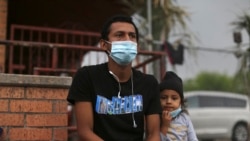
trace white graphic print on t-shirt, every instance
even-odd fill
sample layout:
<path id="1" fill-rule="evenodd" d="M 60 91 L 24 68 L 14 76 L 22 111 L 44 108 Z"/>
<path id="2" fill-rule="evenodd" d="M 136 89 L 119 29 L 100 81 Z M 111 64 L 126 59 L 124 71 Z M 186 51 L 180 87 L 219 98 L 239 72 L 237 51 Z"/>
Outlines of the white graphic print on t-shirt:
<path id="1" fill-rule="evenodd" d="M 112 100 L 110 100 L 102 96 L 98 95 L 97 96 L 96 103 L 96 107 L 95 109 L 97 113 L 102 114 L 106 114 L 115 115 L 131 113 L 139 112 L 143 110 L 143 102 L 142 95 L 136 95 L 126 96 L 119 98 L 116 96 L 112 97 Z"/>

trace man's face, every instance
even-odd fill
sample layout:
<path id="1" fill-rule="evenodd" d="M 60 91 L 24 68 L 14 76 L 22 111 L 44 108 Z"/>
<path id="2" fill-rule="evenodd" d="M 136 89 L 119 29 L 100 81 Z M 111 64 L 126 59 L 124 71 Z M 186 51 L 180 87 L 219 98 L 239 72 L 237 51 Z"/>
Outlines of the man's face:
<path id="1" fill-rule="evenodd" d="M 116 22 L 112 24 L 110 28 L 110 32 L 108 36 L 110 42 L 115 41 L 122 41 L 129 40 L 134 42 L 138 42 L 136 40 L 136 35 L 137 37 L 134 26 L 132 24 L 124 22 Z"/>

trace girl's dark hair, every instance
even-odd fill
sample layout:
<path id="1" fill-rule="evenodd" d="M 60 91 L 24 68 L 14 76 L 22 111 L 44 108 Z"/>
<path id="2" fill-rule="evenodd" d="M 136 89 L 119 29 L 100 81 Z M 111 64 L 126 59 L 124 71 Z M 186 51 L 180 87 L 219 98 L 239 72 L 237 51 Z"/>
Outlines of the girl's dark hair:
<path id="1" fill-rule="evenodd" d="M 139 37 L 138 30 L 132 19 L 132 17 L 124 15 L 116 15 L 110 18 L 104 23 L 101 34 L 101 39 L 108 40 L 108 35 L 110 31 L 110 27 L 112 23 L 119 22 L 124 22 L 132 24 L 134 26 L 136 34 L 136 39 L 138 43 Z"/>

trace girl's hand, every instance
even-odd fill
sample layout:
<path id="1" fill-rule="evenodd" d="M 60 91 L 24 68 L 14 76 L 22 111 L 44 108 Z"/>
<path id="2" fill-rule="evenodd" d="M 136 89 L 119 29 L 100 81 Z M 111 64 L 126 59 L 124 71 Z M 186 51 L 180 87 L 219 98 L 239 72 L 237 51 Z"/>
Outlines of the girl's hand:
<path id="1" fill-rule="evenodd" d="M 171 119 L 172 121 L 172 116 L 171 116 L 169 111 L 164 110 L 162 114 L 162 126 L 169 127 L 170 125 Z"/>

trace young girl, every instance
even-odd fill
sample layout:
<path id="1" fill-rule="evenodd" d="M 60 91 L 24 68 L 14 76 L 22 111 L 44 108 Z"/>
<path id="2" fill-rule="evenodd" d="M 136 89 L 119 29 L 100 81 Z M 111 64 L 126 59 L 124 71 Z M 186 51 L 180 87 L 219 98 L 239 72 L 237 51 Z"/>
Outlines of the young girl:
<path id="1" fill-rule="evenodd" d="M 168 71 L 168 73 L 167 71 L 163 80 L 160 84 L 160 99 L 162 108 L 161 125 L 161 141 L 198 141 L 194 128 L 187 111 L 184 104 L 183 87 L 181 78 L 177 76 L 174 72 Z"/>

